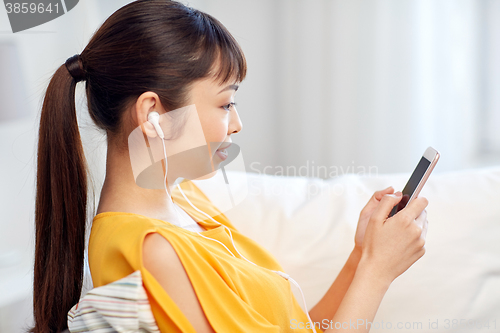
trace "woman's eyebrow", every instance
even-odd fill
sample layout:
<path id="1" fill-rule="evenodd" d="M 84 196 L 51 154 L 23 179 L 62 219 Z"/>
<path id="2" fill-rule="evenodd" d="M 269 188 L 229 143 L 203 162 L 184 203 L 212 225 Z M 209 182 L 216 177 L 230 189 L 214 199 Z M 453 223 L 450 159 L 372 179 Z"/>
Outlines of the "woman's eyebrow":
<path id="1" fill-rule="evenodd" d="M 228 90 L 233 89 L 236 91 L 237 91 L 239 87 L 240 86 L 236 85 L 232 84 L 234 85 L 230 85 L 223 89 L 217 94 L 219 94 L 223 92 Z"/>

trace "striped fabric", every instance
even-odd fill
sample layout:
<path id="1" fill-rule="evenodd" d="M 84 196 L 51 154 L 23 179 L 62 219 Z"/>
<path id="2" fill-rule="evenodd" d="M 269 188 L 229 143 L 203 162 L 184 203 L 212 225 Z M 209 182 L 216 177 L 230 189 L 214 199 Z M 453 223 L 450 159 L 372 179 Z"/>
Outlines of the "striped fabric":
<path id="1" fill-rule="evenodd" d="M 143 284 L 140 270 L 136 270 L 135 272 L 121 279 L 106 285 L 92 289 L 68 312 L 68 328 L 70 332 L 97 332 L 101 333 L 110 332 L 160 332 L 153 315 L 150 306 Z"/>

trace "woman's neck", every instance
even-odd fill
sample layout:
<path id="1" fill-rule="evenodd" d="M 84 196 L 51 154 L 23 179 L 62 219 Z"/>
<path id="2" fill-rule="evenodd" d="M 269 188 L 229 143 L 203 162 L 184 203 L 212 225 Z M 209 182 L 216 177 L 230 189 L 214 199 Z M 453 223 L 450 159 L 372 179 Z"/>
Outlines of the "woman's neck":
<path id="1" fill-rule="evenodd" d="M 163 189 L 148 189 L 138 186 L 135 181 L 128 152 L 122 153 L 118 153 L 116 149 L 108 147 L 106 163 L 106 174 L 102 189 L 97 213 L 108 211 L 119 211 L 130 212 L 148 216 L 161 216 L 170 206 L 172 201 L 171 196 L 173 186 L 167 186 L 168 193 Z"/>

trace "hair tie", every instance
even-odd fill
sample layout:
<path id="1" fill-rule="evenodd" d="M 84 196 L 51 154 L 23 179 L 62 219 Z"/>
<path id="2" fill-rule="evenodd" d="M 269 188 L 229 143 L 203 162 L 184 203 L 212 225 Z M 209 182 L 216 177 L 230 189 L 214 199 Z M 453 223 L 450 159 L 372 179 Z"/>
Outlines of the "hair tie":
<path id="1" fill-rule="evenodd" d="M 83 65 L 79 54 L 76 54 L 66 60 L 65 65 L 67 69 L 70 74 L 74 79 L 77 82 L 84 80 L 85 80 L 85 72 L 83 69 Z"/>

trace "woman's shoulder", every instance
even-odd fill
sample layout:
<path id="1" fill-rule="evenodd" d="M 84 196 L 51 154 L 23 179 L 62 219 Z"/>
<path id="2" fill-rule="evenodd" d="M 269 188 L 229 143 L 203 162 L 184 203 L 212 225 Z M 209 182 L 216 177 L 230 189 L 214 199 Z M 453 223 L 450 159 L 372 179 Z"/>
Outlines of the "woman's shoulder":
<path id="1" fill-rule="evenodd" d="M 123 212 L 104 212 L 98 214 L 94 217 L 89 239 L 88 247 L 89 263 L 94 286 L 100 286 L 114 281 L 129 274 L 134 271 L 141 268 L 141 261 L 142 243 L 147 234 L 156 232 L 159 228 L 155 223 L 159 223 L 159 221 L 138 214 Z"/>
<path id="2" fill-rule="evenodd" d="M 104 254 L 104 252 L 117 251 L 123 251 L 129 248 L 133 248 L 135 244 L 139 246 L 142 240 L 147 233 L 155 231 L 157 228 L 158 221 L 142 215 L 126 212 L 104 212 L 96 215 L 93 219 L 89 239 L 89 256 L 92 252 Z"/>
<path id="3" fill-rule="evenodd" d="M 103 212 L 98 214 L 93 218 L 89 241 L 89 250 L 92 248 L 98 248 L 103 251 L 106 248 L 114 247 L 133 248 L 135 245 L 140 246 L 145 236 L 149 233 L 157 231 L 158 229 L 169 230 L 176 226 L 170 223 L 143 215 L 129 212 Z"/>
<path id="4" fill-rule="evenodd" d="M 92 221 L 92 233 L 97 234 L 115 233 L 121 231 L 125 234 L 129 234 L 135 231 L 147 229 L 154 227 L 159 222 L 156 220 L 146 216 L 130 212 L 112 211 L 107 211 L 96 214 Z"/>

